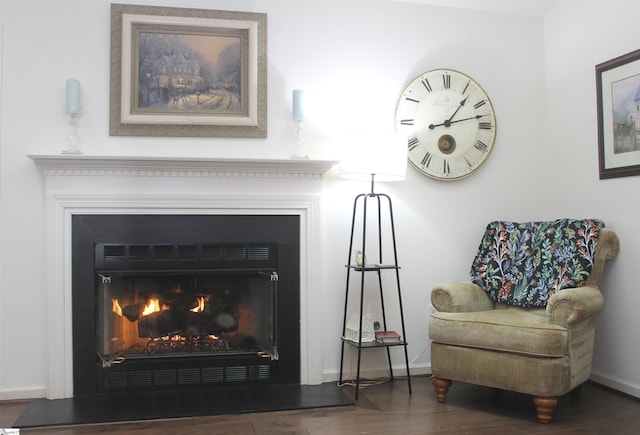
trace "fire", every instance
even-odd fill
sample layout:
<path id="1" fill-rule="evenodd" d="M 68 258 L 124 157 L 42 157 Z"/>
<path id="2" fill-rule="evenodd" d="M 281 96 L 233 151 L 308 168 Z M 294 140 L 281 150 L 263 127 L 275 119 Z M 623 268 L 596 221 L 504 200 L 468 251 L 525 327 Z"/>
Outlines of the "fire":
<path id="1" fill-rule="evenodd" d="M 151 314 L 157 312 L 161 311 L 161 308 L 160 303 L 158 298 L 153 298 L 148 300 L 148 301 L 145 305 L 142 311 L 142 316 L 146 316 Z"/>
<path id="2" fill-rule="evenodd" d="M 204 311 L 205 301 L 205 297 L 198 297 L 197 300 L 197 306 L 189 310 L 192 312 L 197 313 L 202 312 Z"/>
<path id="3" fill-rule="evenodd" d="M 112 299 L 112 311 L 118 315 L 121 316 L 123 315 L 121 306 L 120 305 L 118 299 Z"/>

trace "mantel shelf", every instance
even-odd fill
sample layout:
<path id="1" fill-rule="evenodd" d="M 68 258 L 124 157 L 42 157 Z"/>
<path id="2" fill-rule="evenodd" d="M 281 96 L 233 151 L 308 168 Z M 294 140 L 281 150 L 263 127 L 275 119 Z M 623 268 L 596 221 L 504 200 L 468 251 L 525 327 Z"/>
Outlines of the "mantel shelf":
<path id="1" fill-rule="evenodd" d="M 57 154 L 53 155 L 28 155 L 37 165 L 44 169 L 46 175 L 104 175 L 185 176 L 195 175 L 200 176 L 212 176 L 270 178 L 308 178 L 313 179 L 322 178 L 325 173 L 338 162 L 329 160 L 291 159 L 245 159 L 223 158 L 185 157 L 127 156 L 104 156 L 77 154 Z"/>

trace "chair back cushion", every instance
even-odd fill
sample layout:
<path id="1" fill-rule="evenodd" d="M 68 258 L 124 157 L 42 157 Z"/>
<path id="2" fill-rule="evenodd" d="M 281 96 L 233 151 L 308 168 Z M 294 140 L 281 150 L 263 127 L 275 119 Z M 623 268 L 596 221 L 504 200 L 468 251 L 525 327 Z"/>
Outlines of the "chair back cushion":
<path id="1" fill-rule="evenodd" d="M 471 280 L 484 289 L 494 301 L 516 306 L 542 308 L 546 306 L 548 300 L 554 293 L 563 289 L 583 286 L 587 281 L 593 265 L 600 229 L 605 226 L 602 221 L 595 219 L 558 219 L 560 220 L 520 223 L 505 221 L 494 221 L 488 225 L 471 268 Z"/>

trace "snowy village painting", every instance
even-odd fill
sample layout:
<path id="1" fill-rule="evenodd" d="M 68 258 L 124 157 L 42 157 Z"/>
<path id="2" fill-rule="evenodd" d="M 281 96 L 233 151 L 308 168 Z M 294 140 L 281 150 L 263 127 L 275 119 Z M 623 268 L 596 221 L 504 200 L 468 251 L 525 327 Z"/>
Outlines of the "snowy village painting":
<path id="1" fill-rule="evenodd" d="M 135 6 L 112 4 L 111 92 L 110 135 L 260 137 L 266 137 L 266 14 L 193 9 Z"/>
<path id="2" fill-rule="evenodd" d="M 640 175 L 640 49 L 632 52 L 603 63 L 596 65 L 596 86 L 597 90 L 598 130 L 600 179 L 625 176 Z"/>
<path id="3" fill-rule="evenodd" d="M 137 91 L 134 103 L 137 110 L 179 112 L 235 114 L 240 112 L 242 99 L 241 90 L 246 89 L 246 85 L 242 86 L 241 38 L 235 37 L 201 35 L 139 32 L 137 44 Z"/>

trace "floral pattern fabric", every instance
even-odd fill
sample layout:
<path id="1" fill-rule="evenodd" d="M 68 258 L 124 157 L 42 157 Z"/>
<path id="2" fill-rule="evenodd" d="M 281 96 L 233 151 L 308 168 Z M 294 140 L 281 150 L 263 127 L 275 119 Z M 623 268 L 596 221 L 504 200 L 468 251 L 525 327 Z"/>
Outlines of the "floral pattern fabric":
<path id="1" fill-rule="evenodd" d="M 600 230 L 604 225 L 602 221 L 595 219 L 578 220 L 574 219 L 558 219 L 560 220 L 522 223 L 503 221 L 491 222 L 487 227 L 471 268 L 471 281 L 485 289 L 494 301 L 516 306 L 544 308 L 552 294 L 563 289 L 584 286 L 591 272 Z"/>

